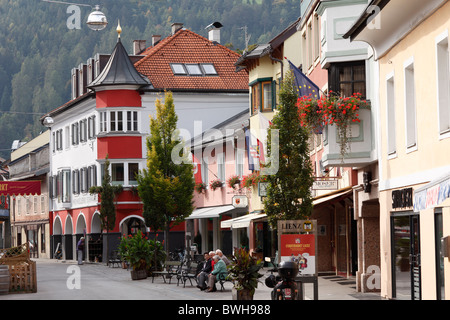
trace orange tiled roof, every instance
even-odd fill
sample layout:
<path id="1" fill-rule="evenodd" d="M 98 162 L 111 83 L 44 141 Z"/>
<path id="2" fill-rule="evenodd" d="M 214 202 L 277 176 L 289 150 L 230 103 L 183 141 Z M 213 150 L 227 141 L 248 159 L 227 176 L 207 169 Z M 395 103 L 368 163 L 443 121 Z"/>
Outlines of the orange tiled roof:
<path id="1" fill-rule="evenodd" d="M 179 90 L 223 90 L 227 91 L 248 90 L 248 74 L 246 70 L 236 72 L 235 63 L 240 56 L 235 52 L 219 44 L 214 43 L 203 37 L 189 30 L 181 29 L 174 34 L 162 40 L 153 47 L 148 48 L 141 54 L 146 56 L 134 64 L 137 70 L 148 78 L 155 89 Z M 174 75 L 169 63 L 213 63 L 218 74 L 214 76 L 186 76 Z"/>

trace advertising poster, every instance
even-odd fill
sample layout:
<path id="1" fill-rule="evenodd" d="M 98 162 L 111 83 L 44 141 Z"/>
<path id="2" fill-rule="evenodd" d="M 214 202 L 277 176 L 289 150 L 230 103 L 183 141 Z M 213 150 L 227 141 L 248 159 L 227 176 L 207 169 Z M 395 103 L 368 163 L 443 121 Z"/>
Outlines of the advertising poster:
<path id="1" fill-rule="evenodd" d="M 280 239 L 281 241 L 281 246 L 280 251 L 281 261 L 292 261 L 296 262 L 299 266 L 299 275 L 315 274 L 316 270 L 315 263 L 315 234 L 282 234 Z"/>

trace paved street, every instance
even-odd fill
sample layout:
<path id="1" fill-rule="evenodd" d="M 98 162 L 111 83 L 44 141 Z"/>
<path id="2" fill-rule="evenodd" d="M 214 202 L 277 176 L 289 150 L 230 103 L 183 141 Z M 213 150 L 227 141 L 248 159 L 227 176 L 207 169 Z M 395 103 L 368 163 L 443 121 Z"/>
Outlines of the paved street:
<path id="1" fill-rule="evenodd" d="M 231 283 L 225 283 L 225 291 L 219 291 L 211 293 L 203 292 L 188 282 L 185 288 L 181 285 L 177 286 L 176 278 L 169 284 L 165 284 L 162 278 L 155 278 L 154 283 L 150 277 L 144 280 L 132 281 L 129 271 L 119 268 L 111 268 L 101 264 L 86 264 L 79 266 L 73 261 L 67 262 L 38 259 L 37 264 L 37 280 L 38 292 L 31 294 L 12 294 L 0 296 L 0 300 L 231 300 Z M 353 280 L 331 276 L 321 276 L 319 280 L 319 300 L 380 300 L 379 294 L 364 294 L 356 293 Z M 264 277 L 255 294 L 255 300 L 270 300 L 271 289 L 264 285 Z M 312 284 L 305 284 L 306 299 L 313 299 L 313 289 Z M 262 270 L 268 274 L 267 270 Z"/>

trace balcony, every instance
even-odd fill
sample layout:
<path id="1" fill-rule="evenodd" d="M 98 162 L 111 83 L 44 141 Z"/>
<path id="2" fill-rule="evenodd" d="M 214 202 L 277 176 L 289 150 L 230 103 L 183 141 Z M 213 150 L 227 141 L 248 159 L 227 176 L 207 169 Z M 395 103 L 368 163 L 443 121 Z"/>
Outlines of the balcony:
<path id="1" fill-rule="evenodd" d="M 375 145 L 375 134 L 373 128 L 373 119 L 371 111 L 368 107 L 364 109 L 360 109 L 359 114 L 360 122 L 353 124 L 349 127 L 350 135 L 348 135 L 349 139 L 349 147 L 344 157 L 341 154 L 341 147 L 339 143 L 336 125 L 326 126 L 323 131 L 324 148 L 322 156 L 322 165 L 325 167 L 363 167 L 377 160 Z"/>

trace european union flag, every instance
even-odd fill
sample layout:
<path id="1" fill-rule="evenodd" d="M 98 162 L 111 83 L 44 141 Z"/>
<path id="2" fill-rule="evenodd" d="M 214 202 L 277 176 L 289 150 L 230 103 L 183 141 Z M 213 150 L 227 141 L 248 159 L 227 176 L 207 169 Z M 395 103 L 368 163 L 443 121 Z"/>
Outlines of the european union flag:
<path id="1" fill-rule="evenodd" d="M 293 70 L 295 87 L 297 91 L 299 97 L 307 96 L 311 95 L 311 98 L 315 99 L 319 99 L 319 91 L 320 91 L 319 87 L 315 84 L 295 66 L 292 62 L 287 59 L 290 65 L 292 72 Z"/>

